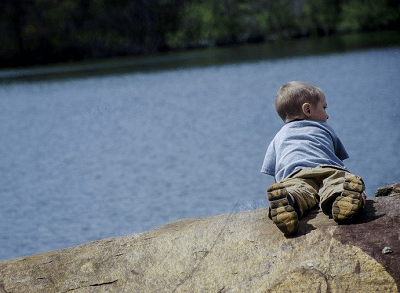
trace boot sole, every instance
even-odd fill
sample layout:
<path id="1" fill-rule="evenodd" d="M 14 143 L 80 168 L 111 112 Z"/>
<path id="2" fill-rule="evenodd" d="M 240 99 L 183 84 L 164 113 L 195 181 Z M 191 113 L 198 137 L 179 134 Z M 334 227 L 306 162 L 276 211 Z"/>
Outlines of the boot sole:
<path id="1" fill-rule="evenodd" d="M 279 183 L 275 183 L 270 186 L 267 191 L 268 200 L 270 201 L 270 215 L 272 220 L 277 227 L 286 235 L 292 235 L 296 233 L 298 229 L 298 216 L 296 212 L 293 207 L 293 203 L 286 189 L 283 185 Z"/>
<path id="2" fill-rule="evenodd" d="M 337 197 L 333 203 L 332 208 L 332 212 L 333 218 L 336 222 L 341 223 L 345 222 L 351 219 L 358 211 L 362 205 L 362 198 L 364 194 L 365 186 L 360 178 L 354 178 L 352 179 L 347 179 L 344 183 L 344 190 L 341 195 Z"/>

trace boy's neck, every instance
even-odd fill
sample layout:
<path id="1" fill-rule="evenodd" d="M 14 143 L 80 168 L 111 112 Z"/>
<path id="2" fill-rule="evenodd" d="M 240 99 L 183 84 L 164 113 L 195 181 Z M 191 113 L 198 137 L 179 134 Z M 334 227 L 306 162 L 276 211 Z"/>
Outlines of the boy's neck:
<path id="1" fill-rule="evenodd" d="M 297 121 L 302 121 L 307 119 L 297 118 L 292 120 L 291 120 L 287 122 L 286 123 L 286 124 L 289 123 Z"/>

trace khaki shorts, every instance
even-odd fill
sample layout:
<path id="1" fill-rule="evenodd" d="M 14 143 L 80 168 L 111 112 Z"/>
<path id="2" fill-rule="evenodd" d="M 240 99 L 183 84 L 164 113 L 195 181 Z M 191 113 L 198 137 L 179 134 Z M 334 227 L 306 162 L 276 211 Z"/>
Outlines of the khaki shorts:
<path id="1" fill-rule="evenodd" d="M 303 168 L 295 171 L 279 182 L 284 185 L 287 190 L 296 200 L 295 210 L 296 209 L 300 218 L 319 203 L 322 210 L 326 215 L 331 215 L 332 211 L 332 202 L 345 190 L 343 185 L 346 179 L 350 179 L 355 177 L 360 178 L 346 170 L 339 167 L 328 165 L 322 165 L 314 168 Z"/>

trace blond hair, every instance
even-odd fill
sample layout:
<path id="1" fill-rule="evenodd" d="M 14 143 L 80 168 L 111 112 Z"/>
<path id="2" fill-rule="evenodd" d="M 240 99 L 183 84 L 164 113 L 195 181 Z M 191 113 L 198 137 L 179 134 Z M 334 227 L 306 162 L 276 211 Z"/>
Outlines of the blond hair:
<path id="1" fill-rule="evenodd" d="M 309 83 L 302 82 L 298 81 L 292 81 L 281 86 L 277 94 L 274 105 L 277 112 L 281 119 L 286 123 L 303 116 L 302 107 L 303 103 L 308 103 L 314 106 L 316 106 L 320 100 L 321 97 L 325 97 L 323 91 L 318 87 Z"/>

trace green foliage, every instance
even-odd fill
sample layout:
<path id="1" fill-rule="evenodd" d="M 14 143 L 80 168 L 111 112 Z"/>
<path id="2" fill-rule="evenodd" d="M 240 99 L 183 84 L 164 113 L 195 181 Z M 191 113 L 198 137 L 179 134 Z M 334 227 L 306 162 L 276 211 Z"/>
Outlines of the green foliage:
<path id="1" fill-rule="evenodd" d="M 172 47 L 184 48 L 188 46 L 213 46 L 219 43 L 228 43 L 232 42 L 232 38 L 238 34 L 240 30 L 239 15 L 240 17 L 239 8 L 236 4 L 236 1 L 226 0 L 221 2 L 213 1 L 196 2 L 188 3 L 182 8 L 180 16 L 181 20 L 181 26 L 175 33 L 167 33 L 167 44 Z"/>
<path id="2" fill-rule="evenodd" d="M 304 6 L 303 15 L 301 25 L 303 35 L 326 35 L 330 34 L 335 31 L 339 20 L 340 15 L 339 4 L 340 0 L 328 0 L 324 1 L 318 0 L 306 0 Z"/>
<path id="3" fill-rule="evenodd" d="M 228 44 L 272 40 L 366 30 L 400 28 L 400 0 L 254 0 L 250 1 L 238 0 L 42 0 L 1 0 L 0 6 L 0 58 L 2 66 L 12 66 L 127 55 L 154 52 L 170 49 L 184 49 L 192 47 L 209 47 Z"/>
<path id="4" fill-rule="evenodd" d="M 356 0 L 345 1 L 341 6 L 342 14 L 342 19 L 338 30 L 345 31 L 355 31 L 379 29 L 387 27 L 399 20 L 399 4 L 391 6 L 390 1 L 384 0 L 366 0 L 362 1 Z"/>
<path id="5" fill-rule="evenodd" d="M 214 14 L 213 7 L 208 3 L 189 3 L 183 7 L 180 14 L 181 26 L 175 33 L 171 32 L 167 32 L 167 44 L 173 47 L 185 47 L 188 45 L 196 46 L 203 45 L 210 45 L 213 38 L 212 31 L 214 20 Z"/>

